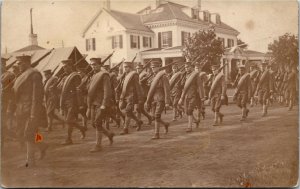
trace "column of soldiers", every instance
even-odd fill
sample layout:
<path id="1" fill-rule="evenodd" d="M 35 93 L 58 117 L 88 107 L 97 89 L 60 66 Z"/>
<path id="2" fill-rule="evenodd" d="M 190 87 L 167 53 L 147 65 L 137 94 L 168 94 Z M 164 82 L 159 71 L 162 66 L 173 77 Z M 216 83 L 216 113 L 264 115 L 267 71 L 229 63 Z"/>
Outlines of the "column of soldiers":
<path id="1" fill-rule="evenodd" d="M 214 116 L 213 126 L 217 126 L 223 123 L 225 114 L 221 113 L 221 105 L 228 105 L 227 86 L 223 69 L 225 65 L 221 67 L 219 62 L 214 62 L 211 67 L 212 74 L 208 75 L 201 69 L 207 62 L 201 61 L 173 62 L 164 68 L 159 61 L 150 61 L 144 65 L 139 64 L 134 68 L 134 61 L 121 61 L 117 67 L 112 68 L 99 58 L 91 58 L 89 67 L 93 70 L 86 74 L 86 69 L 78 68 L 72 59 L 62 60 L 61 63 L 64 73 L 57 77 L 52 70 L 44 70 L 45 79 L 43 84 L 41 72 L 31 67 L 30 56 L 17 56 L 17 66 L 10 71 L 6 71 L 5 59 L 1 59 L 3 72 L 2 77 L 2 133 L 7 133 L 12 126 L 9 120 L 14 120 L 12 116 L 16 116 L 17 124 L 17 135 L 22 148 L 26 144 L 27 154 L 26 165 L 35 166 L 34 152 L 37 147 L 40 151 L 42 159 L 45 155 L 48 145 L 42 142 L 35 142 L 35 135 L 40 127 L 46 126 L 48 132 L 52 131 L 54 118 L 67 127 L 66 140 L 61 144 L 68 145 L 73 144 L 72 134 L 74 129 L 78 129 L 81 134 L 81 139 L 85 138 L 88 120 L 95 129 L 96 137 L 95 145 L 89 152 L 99 152 L 102 148 L 102 137 L 104 133 L 112 145 L 115 134 L 110 130 L 109 123 L 113 120 L 119 128 L 123 118 L 123 128 L 120 135 L 129 134 L 131 121 L 135 122 L 137 131 L 141 130 L 144 123 L 141 119 L 141 114 L 146 117 L 150 126 L 154 120 L 154 133 L 152 139 L 161 139 L 160 130 L 162 125 L 166 134 L 168 133 L 170 124 L 163 120 L 163 112 L 171 106 L 173 110 L 173 121 L 183 117 L 183 113 L 188 117 L 186 132 L 193 132 L 193 124 L 199 128 L 200 120 L 205 118 L 205 102 L 209 103 Z M 279 102 L 285 103 L 292 109 L 296 99 L 296 95 L 298 74 L 296 68 L 288 67 L 279 69 L 276 75 L 268 68 L 267 62 L 263 62 L 260 69 L 255 65 L 251 65 L 249 74 L 243 64 L 238 65 L 239 72 L 233 84 L 235 91 L 233 99 L 241 110 L 241 121 L 245 121 L 249 113 L 248 102 L 252 106 L 258 101 L 262 106 L 262 116 L 266 116 L 271 99 L 275 90 L 279 97 Z M 165 70 L 168 66 L 172 66 L 172 74 L 167 74 Z M 81 115 L 83 126 L 79 124 L 79 115 Z M 118 71 L 122 64 L 124 73 Z M 184 65 L 179 68 L 179 64 Z M 47 119 L 47 124 L 43 123 Z"/>

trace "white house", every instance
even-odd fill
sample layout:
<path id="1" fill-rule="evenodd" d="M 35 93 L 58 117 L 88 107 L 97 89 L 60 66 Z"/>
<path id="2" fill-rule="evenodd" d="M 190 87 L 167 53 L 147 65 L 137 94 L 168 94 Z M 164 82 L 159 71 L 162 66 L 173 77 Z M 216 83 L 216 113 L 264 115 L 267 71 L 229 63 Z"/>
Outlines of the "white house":
<path id="1" fill-rule="evenodd" d="M 189 7 L 168 1 L 160 0 L 156 0 L 149 6 L 143 9 L 135 14 L 122 12 L 111 9 L 109 0 L 106 0 L 105 5 L 88 24 L 84 30 L 82 36 L 84 38 L 86 46 L 85 50 L 89 57 L 95 56 L 100 57 L 105 57 L 113 51 L 116 52 L 109 62 L 113 64 L 120 62 L 124 58 L 130 62 L 137 53 L 136 62 L 143 62 L 151 59 L 157 59 L 162 61 L 163 65 L 170 63 L 175 59 L 183 59 L 182 50 L 185 39 L 200 29 L 205 29 L 212 25 L 215 27 L 217 37 L 222 40 L 223 44 L 226 49 L 225 53 L 221 60 L 222 64 L 228 63 L 224 70 L 228 80 L 235 76 L 237 68 L 237 62 L 241 61 L 245 63 L 252 58 L 247 56 L 247 53 L 237 46 L 237 41 L 238 31 L 223 22 L 221 16 L 217 13 L 212 13 L 207 10 L 201 10 L 201 0 L 197 0 L 194 7 Z"/>

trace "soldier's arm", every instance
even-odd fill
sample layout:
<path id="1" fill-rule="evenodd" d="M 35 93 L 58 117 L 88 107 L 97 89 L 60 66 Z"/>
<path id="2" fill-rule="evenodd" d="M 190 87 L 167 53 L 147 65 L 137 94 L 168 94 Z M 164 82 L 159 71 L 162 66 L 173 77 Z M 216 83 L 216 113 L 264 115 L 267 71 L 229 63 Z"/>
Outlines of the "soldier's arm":
<path id="1" fill-rule="evenodd" d="M 171 104 L 170 91 L 170 86 L 168 78 L 165 76 L 162 77 L 162 78 L 164 90 L 165 96 L 165 104 L 171 105 L 169 104 Z"/>
<path id="2" fill-rule="evenodd" d="M 224 76 L 223 77 L 221 80 L 222 94 L 224 96 L 226 96 L 227 87 L 226 82 Z"/>
<path id="3" fill-rule="evenodd" d="M 37 117 L 40 112 L 40 108 L 42 104 L 43 100 L 43 89 L 42 76 L 38 73 L 34 73 L 32 76 L 32 90 L 31 107 L 30 118 L 37 118 Z"/>
<path id="4" fill-rule="evenodd" d="M 138 102 L 141 103 L 142 103 L 143 99 L 142 100 L 143 92 L 141 86 L 139 82 L 139 78 L 137 74 L 135 77 L 134 75 L 134 79 L 133 77 L 134 81 L 135 89 L 137 93 Z"/>
<path id="5" fill-rule="evenodd" d="M 110 79 L 108 75 L 104 75 L 103 78 L 103 88 L 104 92 L 103 99 L 101 105 L 107 107 L 109 106 L 109 103 L 111 99 L 112 93 L 112 91 Z"/>

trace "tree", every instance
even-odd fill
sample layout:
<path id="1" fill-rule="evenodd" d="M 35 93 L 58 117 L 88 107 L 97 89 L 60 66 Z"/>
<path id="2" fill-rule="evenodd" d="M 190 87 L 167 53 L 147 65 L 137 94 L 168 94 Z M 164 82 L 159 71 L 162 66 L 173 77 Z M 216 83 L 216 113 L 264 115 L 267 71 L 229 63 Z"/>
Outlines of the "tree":
<path id="1" fill-rule="evenodd" d="M 183 52 L 183 55 L 187 60 L 192 61 L 197 61 L 201 63 L 202 64 L 206 64 L 202 66 L 204 70 L 210 70 L 210 65 L 215 64 L 221 62 L 215 60 L 220 60 L 222 56 L 224 53 L 224 49 L 222 43 L 222 41 L 217 39 L 216 36 L 214 28 L 211 25 L 208 30 L 199 30 L 199 31 L 195 33 L 185 41 Z"/>
<path id="2" fill-rule="evenodd" d="M 285 65 L 293 66 L 297 66 L 298 64 L 298 37 L 289 33 L 286 33 L 278 38 L 268 45 L 268 49 L 271 54 L 272 58 L 274 61 L 274 63 L 281 67 Z"/>
<path id="3" fill-rule="evenodd" d="M 247 49 L 248 45 L 249 44 L 247 44 L 240 39 L 237 39 L 237 44 L 240 48 L 245 49 Z"/>

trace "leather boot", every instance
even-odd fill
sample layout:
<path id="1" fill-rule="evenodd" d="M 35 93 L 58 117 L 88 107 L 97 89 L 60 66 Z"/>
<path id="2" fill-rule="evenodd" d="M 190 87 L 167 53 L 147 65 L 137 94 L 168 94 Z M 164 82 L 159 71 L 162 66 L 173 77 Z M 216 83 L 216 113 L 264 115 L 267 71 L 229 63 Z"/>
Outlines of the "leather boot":
<path id="1" fill-rule="evenodd" d="M 293 107 L 293 101 L 291 99 L 289 102 L 289 109 L 287 110 L 291 111 Z"/>
<path id="2" fill-rule="evenodd" d="M 186 130 L 187 133 L 192 132 L 192 127 L 193 119 L 193 115 L 188 115 L 188 126 Z"/>
<path id="3" fill-rule="evenodd" d="M 130 118 L 126 116 L 125 118 L 125 122 L 123 130 L 120 134 L 120 135 L 124 135 L 129 133 L 128 127 L 129 129 Z"/>
<path id="4" fill-rule="evenodd" d="M 151 138 L 153 139 L 156 140 L 154 139 L 159 139 L 160 138 L 159 135 L 159 124 L 158 120 L 155 120 L 155 126 L 154 131 L 155 133 L 153 137 Z"/>
<path id="5" fill-rule="evenodd" d="M 96 145 L 89 151 L 92 153 L 98 152 L 102 150 L 102 144 L 101 146 L 102 139 L 102 135 L 101 130 L 100 132 L 97 128 L 96 133 Z"/>
<path id="6" fill-rule="evenodd" d="M 240 121 L 245 121 L 246 117 L 246 108 L 242 108 L 242 117 Z"/>
<path id="7" fill-rule="evenodd" d="M 214 121 L 213 126 L 218 126 L 219 125 L 218 122 L 218 112 L 215 112 L 214 115 Z"/>
<path id="8" fill-rule="evenodd" d="M 262 117 L 265 117 L 266 115 L 266 105 L 263 105 L 263 108 Z"/>
<path id="9" fill-rule="evenodd" d="M 165 130 L 165 134 L 169 133 L 168 132 L 168 129 L 170 125 L 169 123 L 164 121 L 163 121 L 160 117 L 157 121 L 162 124 L 164 125 Z"/>
<path id="10" fill-rule="evenodd" d="M 223 114 L 219 112 L 218 111 L 218 115 L 220 119 L 220 124 L 224 123 L 223 122 L 223 120 L 224 114 Z"/>

